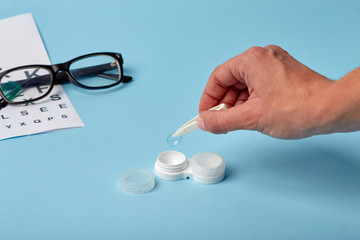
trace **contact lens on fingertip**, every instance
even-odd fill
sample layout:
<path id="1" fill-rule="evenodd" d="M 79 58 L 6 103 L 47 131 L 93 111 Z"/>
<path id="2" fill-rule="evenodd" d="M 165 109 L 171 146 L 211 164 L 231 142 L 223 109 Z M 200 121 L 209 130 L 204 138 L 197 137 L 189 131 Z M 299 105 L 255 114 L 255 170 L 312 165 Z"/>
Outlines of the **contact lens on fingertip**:
<path id="1" fill-rule="evenodd" d="M 169 146 L 174 147 L 181 143 L 182 137 L 180 136 L 173 137 L 172 133 L 171 136 L 170 134 L 167 138 L 167 142 Z"/>

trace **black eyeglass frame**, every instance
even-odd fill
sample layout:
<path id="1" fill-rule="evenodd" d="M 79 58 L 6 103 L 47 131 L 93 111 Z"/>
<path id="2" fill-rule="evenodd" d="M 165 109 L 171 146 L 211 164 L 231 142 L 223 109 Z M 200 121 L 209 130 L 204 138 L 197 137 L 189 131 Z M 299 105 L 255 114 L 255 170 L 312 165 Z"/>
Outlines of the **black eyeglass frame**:
<path id="1" fill-rule="evenodd" d="M 4 107 L 8 104 L 24 104 L 39 100 L 47 96 L 52 90 L 55 84 L 59 84 L 64 82 L 69 81 L 78 86 L 87 89 L 92 89 L 92 90 L 109 88 L 117 85 L 121 83 L 127 83 L 132 80 L 132 76 L 124 76 L 123 71 L 123 64 L 124 62 L 121 54 L 113 52 L 99 52 L 95 53 L 92 53 L 80 56 L 63 63 L 51 65 L 33 64 L 35 65 L 26 65 L 13 68 L 6 70 L 0 73 L 0 79 L 11 72 L 23 69 L 33 68 L 37 68 L 44 69 L 51 73 L 51 83 L 49 88 L 46 93 L 39 97 L 27 100 L 16 102 L 9 101 L 5 96 L 0 87 L 0 95 L 2 99 L 0 99 L 0 108 Z M 92 86 L 94 87 L 84 85 L 77 81 L 73 76 L 69 68 L 71 64 L 79 60 L 90 57 L 95 56 L 102 56 L 109 56 L 115 59 L 120 71 L 120 78 L 118 79 L 112 84 L 104 86 Z M 89 68 L 79 69 L 86 71 L 86 70 L 95 67 L 87 67 Z"/>

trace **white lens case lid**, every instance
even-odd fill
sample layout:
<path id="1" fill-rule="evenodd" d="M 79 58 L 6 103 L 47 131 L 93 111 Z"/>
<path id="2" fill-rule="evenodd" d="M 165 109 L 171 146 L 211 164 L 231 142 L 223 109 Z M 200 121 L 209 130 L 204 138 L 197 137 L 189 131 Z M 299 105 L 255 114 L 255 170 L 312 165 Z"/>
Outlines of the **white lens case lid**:
<path id="1" fill-rule="evenodd" d="M 225 161 L 223 157 L 215 153 L 208 152 L 204 152 L 195 154 L 192 158 L 188 159 L 186 157 L 183 153 L 176 151 L 166 151 L 158 155 L 155 165 L 155 174 L 159 177 L 165 180 L 177 180 L 189 178 L 201 183 L 207 184 L 211 184 L 219 182 L 223 180 L 225 176 Z"/>

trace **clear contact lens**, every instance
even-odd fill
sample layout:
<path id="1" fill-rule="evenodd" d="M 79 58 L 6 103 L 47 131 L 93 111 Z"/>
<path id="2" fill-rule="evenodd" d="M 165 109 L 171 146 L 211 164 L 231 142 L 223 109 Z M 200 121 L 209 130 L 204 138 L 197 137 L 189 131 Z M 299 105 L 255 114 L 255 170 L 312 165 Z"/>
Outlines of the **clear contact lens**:
<path id="1" fill-rule="evenodd" d="M 174 147 L 181 143 L 182 138 L 181 136 L 175 137 L 172 136 L 172 134 L 167 137 L 167 142 L 169 146 Z"/>

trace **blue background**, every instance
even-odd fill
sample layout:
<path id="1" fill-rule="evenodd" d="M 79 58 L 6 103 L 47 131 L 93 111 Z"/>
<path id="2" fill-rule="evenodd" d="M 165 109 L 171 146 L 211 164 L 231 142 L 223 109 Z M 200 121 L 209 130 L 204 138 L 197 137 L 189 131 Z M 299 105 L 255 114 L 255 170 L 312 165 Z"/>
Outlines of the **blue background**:
<path id="1" fill-rule="evenodd" d="M 316 71 L 332 79 L 337 79 L 360 65 L 360 1 L 264 1 L 211 1 L 175 0 L 131 1 L 105 0 L 99 1 L 3 0 L 0 4 L 0 19 L 30 12 L 35 18 L 52 63 L 63 62 L 79 55 L 99 51 L 117 51 L 123 53 L 125 73 L 134 76 L 134 81 L 123 88 L 96 92 L 89 92 L 66 84 L 64 88 L 87 127 L 0 141 L 0 239 L 287 239 L 360 239 L 360 133 L 333 134 L 292 141 L 274 139 L 256 132 L 238 131 L 223 135 L 215 135 L 198 131 L 185 136 L 181 144 L 175 148 L 190 157 L 198 152 L 209 151 L 223 155 L 227 161 L 226 180 L 216 185 L 203 185 L 189 180 L 170 182 L 156 179 L 156 188 L 149 193 L 136 195 L 126 193 L 119 188 L 119 177 L 124 170 L 137 167 L 152 170 L 158 153 L 175 149 L 167 146 L 166 137 L 197 113 L 200 96 L 210 74 L 217 65 L 255 45 L 279 44 L 297 59 Z"/>

